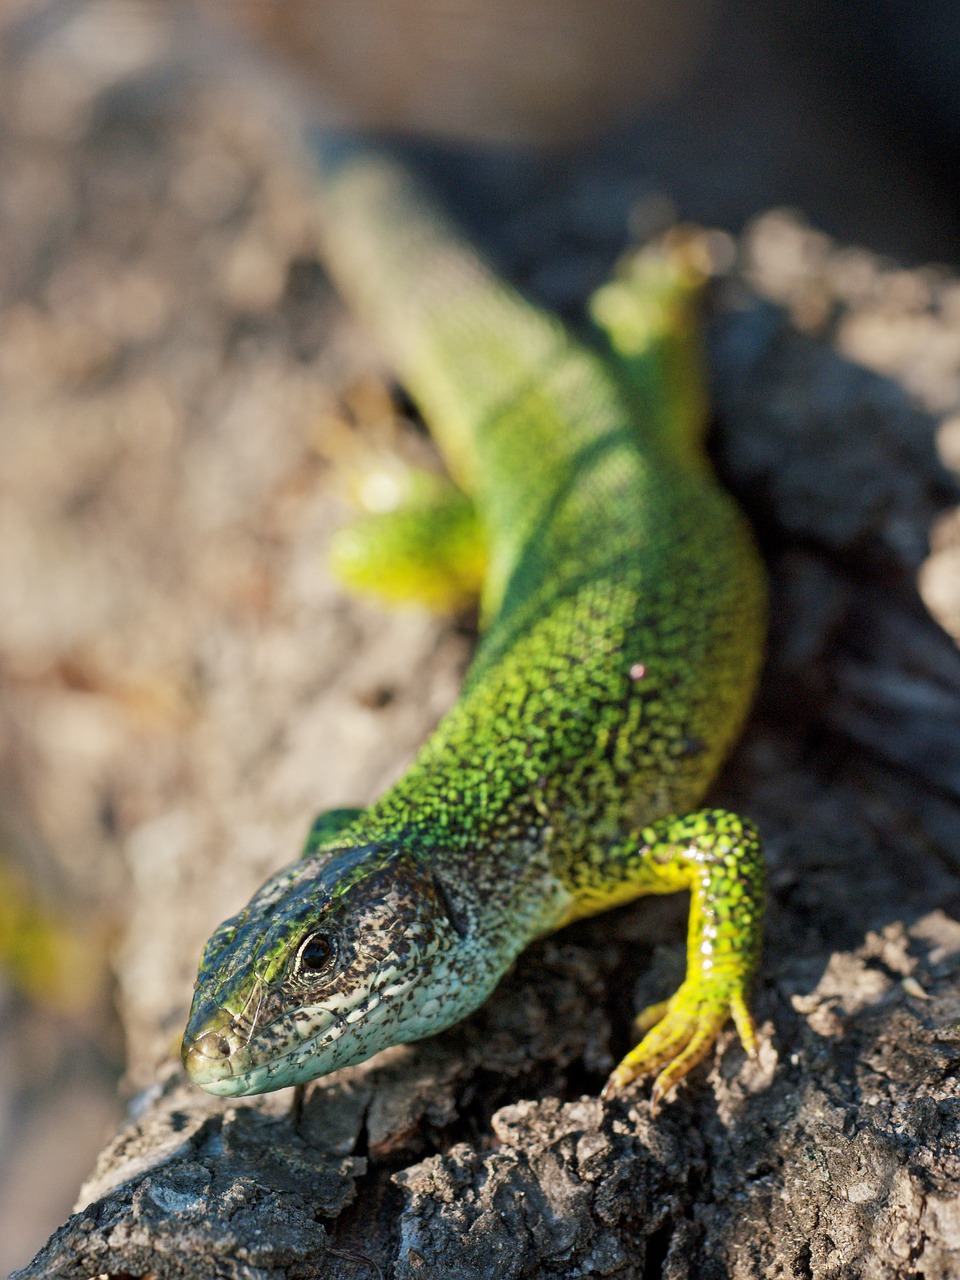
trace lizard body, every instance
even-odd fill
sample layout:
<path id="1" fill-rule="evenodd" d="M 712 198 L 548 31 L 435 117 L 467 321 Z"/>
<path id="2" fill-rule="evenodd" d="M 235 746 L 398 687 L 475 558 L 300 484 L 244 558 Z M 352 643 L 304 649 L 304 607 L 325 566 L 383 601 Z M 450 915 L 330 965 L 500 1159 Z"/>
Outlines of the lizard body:
<path id="1" fill-rule="evenodd" d="M 593 309 L 610 334 L 610 349 L 596 351 L 496 279 L 390 162 L 361 151 L 348 153 L 323 176 L 327 261 L 336 283 L 376 331 L 428 422 L 456 483 L 471 497 L 486 551 L 480 642 L 461 695 L 402 779 L 370 807 L 321 815 L 300 858 L 267 882 L 246 908 L 218 929 L 205 949 L 182 1054 L 190 1076 L 210 1092 L 234 1096 L 297 1084 L 454 1024 L 482 1003 L 524 946 L 566 923 L 647 894 L 691 889 L 687 979 L 673 999 L 640 1016 L 646 1037 L 610 1078 L 612 1088 L 656 1070 L 655 1099 L 667 1092 L 707 1050 L 731 1014 L 749 1052 L 756 1046 L 746 999 L 759 952 L 764 880 L 756 832 L 735 814 L 696 808 L 742 725 L 760 666 L 764 625 L 764 579 L 746 522 L 714 480 L 701 446 L 704 412 L 691 303 L 697 273 L 684 250 L 638 259 L 631 275 L 599 292 Z"/>

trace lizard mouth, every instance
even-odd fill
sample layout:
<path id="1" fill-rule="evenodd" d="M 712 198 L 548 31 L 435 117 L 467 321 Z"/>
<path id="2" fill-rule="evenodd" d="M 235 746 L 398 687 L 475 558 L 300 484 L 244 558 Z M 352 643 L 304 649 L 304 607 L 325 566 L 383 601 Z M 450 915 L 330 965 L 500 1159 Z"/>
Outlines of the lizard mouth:
<path id="1" fill-rule="evenodd" d="M 231 1097 L 255 1094 L 305 1083 L 339 1068 L 361 1061 L 394 1040 L 378 1035 L 382 1018 L 370 1024 L 365 1021 L 382 1003 L 382 995 L 376 990 L 345 1014 L 337 1014 L 324 1007 L 282 1017 L 250 1034 L 244 1034 L 224 1011 L 193 1033 L 189 1027 L 181 1049 L 184 1066 L 190 1079 L 210 1094 Z M 345 1043 L 340 1043 L 348 1031 L 352 1032 Z M 271 1052 L 275 1044 L 279 1052 Z"/>

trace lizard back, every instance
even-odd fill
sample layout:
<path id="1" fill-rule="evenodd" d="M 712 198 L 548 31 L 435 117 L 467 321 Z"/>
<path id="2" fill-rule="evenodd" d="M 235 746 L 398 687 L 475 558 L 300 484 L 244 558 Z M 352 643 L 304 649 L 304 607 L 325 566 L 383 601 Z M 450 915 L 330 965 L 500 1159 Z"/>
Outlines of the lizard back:
<path id="1" fill-rule="evenodd" d="M 417 400 L 455 480 L 470 493 L 479 511 L 491 562 L 482 602 L 483 634 L 460 698 L 401 781 L 364 816 L 364 831 L 393 832 L 415 812 L 418 829 L 440 831 L 449 858 L 481 841 L 510 858 L 510 830 L 545 831 L 554 867 L 572 881 L 584 857 L 597 856 L 608 841 L 668 813 L 688 810 L 701 797 L 741 726 L 757 680 L 764 625 L 763 579 L 749 529 L 697 450 L 638 418 L 628 390 L 607 361 L 495 277 L 390 163 L 360 152 L 324 179 L 328 254 L 338 285 L 379 337 L 402 380 Z"/>

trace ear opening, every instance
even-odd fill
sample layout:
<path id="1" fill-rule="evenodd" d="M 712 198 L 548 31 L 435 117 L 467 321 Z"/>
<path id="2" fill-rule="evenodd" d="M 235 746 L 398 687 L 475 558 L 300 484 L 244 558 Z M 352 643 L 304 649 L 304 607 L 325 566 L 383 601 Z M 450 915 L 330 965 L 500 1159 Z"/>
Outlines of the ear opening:
<path id="1" fill-rule="evenodd" d="M 452 927 L 459 937 L 464 938 L 468 931 L 468 922 L 466 914 L 456 902 L 449 886 L 437 872 L 433 872 L 432 881 L 439 901 Z"/>

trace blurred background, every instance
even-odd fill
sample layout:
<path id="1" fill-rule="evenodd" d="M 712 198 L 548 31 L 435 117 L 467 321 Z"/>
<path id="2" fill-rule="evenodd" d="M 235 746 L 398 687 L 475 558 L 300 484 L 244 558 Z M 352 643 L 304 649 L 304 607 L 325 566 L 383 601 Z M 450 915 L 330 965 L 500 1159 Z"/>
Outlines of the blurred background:
<path id="1" fill-rule="evenodd" d="M 364 757 L 366 785 L 387 780 L 406 727 L 392 708 L 394 671 L 428 662 L 441 672 L 433 715 L 453 696 L 468 644 L 419 616 L 396 623 L 373 679 L 343 658 L 342 601 L 322 570 L 323 542 L 336 522 L 337 473 L 346 452 L 393 447 L 398 414 L 363 336 L 342 315 L 323 277 L 309 188 L 294 145 L 298 118 L 360 124 L 421 139 L 415 154 L 489 252 L 531 294 L 573 318 L 631 235 L 677 214 L 738 234 L 747 226 L 755 285 L 812 332 L 829 317 L 830 292 L 790 292 L 820 254 L 861 312 L 847 330 L 848 354 L 904 382 L 940 414 L 960 402 L 960 294 L 938 296 L 943 322 L 924 319 L 944 272 L 896 268 L 960 259 L 960 23 L 948 2 L 716 0 L 299 0 L 1 0 L 0 34 L 0 1273 L 24 1263 L 65 1216 L 123 1106 L 176 1041 L 198 940 L 211 924 L 192 891 L 200 862 L 218 869 L 224 915 L 246 896 L 251 868 L 272 869 L 278 828 L 294 848 L 312 809 L 359 799 L 350 758 Z M 947 538 L 926 565 L 928 603 L 947 628 L 960 633 L 958 538 Z M 334 752 L 297 713 L 316 689 L 346 689 Z M 945 460 L 960 466 L 960 417 L 948 418 L 941 436 Z M 852 247 L 831 258 L 828 236 Z"/>

